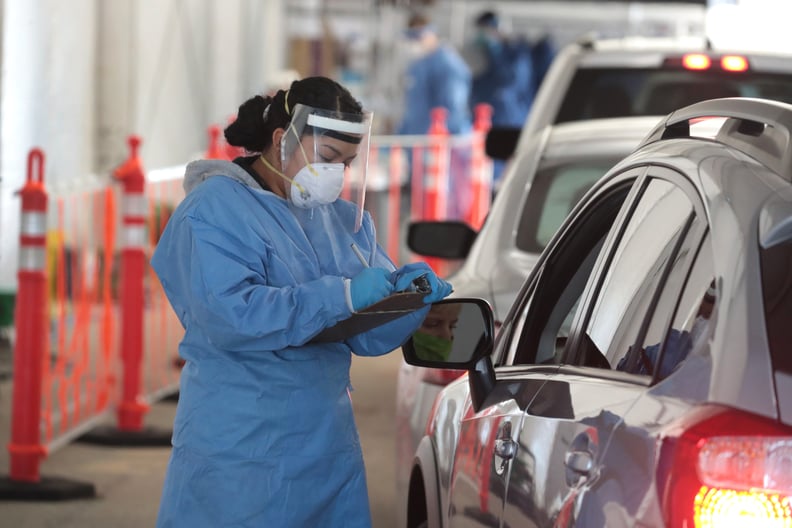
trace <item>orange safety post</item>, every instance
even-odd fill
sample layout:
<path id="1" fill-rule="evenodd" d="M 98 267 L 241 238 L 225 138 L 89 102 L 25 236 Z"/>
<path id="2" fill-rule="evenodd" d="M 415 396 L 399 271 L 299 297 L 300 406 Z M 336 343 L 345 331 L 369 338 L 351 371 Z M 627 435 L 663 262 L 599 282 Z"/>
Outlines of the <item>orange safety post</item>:
<path id="1" fill-rule="evenodd" d="M 14 348 L 14 373 L 11 442 L 8 447 L 10 455 L 10 475 L 12 479 L 34 482 L 39 481 L 39 462 L 47 454 L 40 442 L 39 426 L 41 418 L 41 375 L 45 353 L 46 339 L 46 240 L 47 195 L 43 182 L 43 170 L 44 156 L 41 150 L 33 148 L 28 157 L 28 171 L 26 183 L 20 192 L 21 202 L 21 223 L 18 280 L 19 287 L 15 320 L 16 340 Z M 33 165 L 38 162 L 38 174 L 34 180 Z"/>
<path id="2" fill-rule="evenodd" d="M 80 439 L 87 442 L 115 445 L 132 445 L 161 446 L 170 445 L 171 433 L 143 427 L 144 417 L 149 408 L 142 395 L 142 382 L 144 329 L 144 281 L 147 263 L 146 247 L 147 243 L 146 231 L 148 204 L 145 194 L 146 179 L 138 151 L 142 140 L 133 134 L 128 140 L 130 151 L 129 158 L 113 172 L 113 176 L 122 183 L 121 253 L 119 293 L 121 323 L 120 336 L 120 351 L 122 370 L 121 396 L 117 411 L 117 429 L 105 428 L 85 435 Z"/>
<path id="3" fill-rule="evenodd" d="M 410 157 L 410 169 L 411 173 L 410 178 L 411 191 L 410 196 L 411 220 L 420 220 L 424 219 L 424 170 L 425 170 L 423 157 L 424 151 L 424 147 L 412 147 Z"/>
<path id="4" fill-rule="evenodd" d="M 491 199 L 492 175 L 492 163 L 487 158 L 485 152 L 485 136 L 491 125 L 492 107 L 486 103 L 477 104 L 474 110 L 474 120 L 472 140 L 471 181 L 471 202 L 470 207 L 466 213 L 466 222 L 476 231 L 480 230 L 489 211 Z"/>
<path id="5" fill-rule="evenodd" d="M 440 107 L 431 109 L 431 125 L 428 133 L 430 137 L 425 188 L 425 218 L 429 220 L 436 220 L 445 219 L 447 212 L 448 184 L 448 138 L 449 134 L 446 125 L 447 109 Z"/>
<path id="6" fill-rule="evenodd" d="M 143 418 L 149 407 L 141 398 L 141 378 L 143 347 L 144 319 L 144 280 L 146 265 L 146 225 L 147 201 L 145 197 L 145 178 L 138 152 L 141 141 L 138 136 L 129 137 L 130 156 L 126 162 L 114 171 L 114 175 L 122 184 L 122 212 L 121 233 L 122 237 L 120 291 L 121 333 L 120 338 L 120 352 L 122 364 L 122 387 L 121 400 L 118 406 L 118 428 L 124 431 L 140 431 L 143 426 Z"/>
<path id="7" fill-rule="evenodd" d="M 42 401 L 42 380 L 48 336 L 46 250 L 47 208 L 48 197 L 44 184 L 44 152 L 36 147 L 28 155 L 26 183 L 20 191 L 21 209 L 20 247 L 18 269 L 18 293 L 15 311 L 15 324 L 16 338 L 13 353 L 13 378 L 11 440 L 8 446 L 10 457 L 9 477 L 0 479 L 0 498 L 36 500 L 79 498 L 95 496 L 94 485 L 57 478 L 42 478 L 39 471 L 40 462 L 48 453 L 41 441 Z"/>
<path id="8" fill-rule="evenodd" d="M 393 146 L 390 151 L 389 166 L 388 196 L 387 251 L 390 257 L 398 267 L 400 258 L 399 252 L 400 244 L 399 228 L 401 209 L 401 176 L 403 168 L 403 152 L 401 146 Z"/>
<path id="9" fill-rule="evenodd" d="M 429 138 L 430 142 L 424 189 L 425 220 L 442 220 L 446 218 L 447 214 L 448 184 L 449 180 L 449 165 L 448 161 L 449 153 L 448 141 L 449 135 L 446 125 L 447 110 L 441 106 L 431 109 L 431 123 L 429 131 Z M 444 276 L 445 264 L 441 259 L 427 257 L 426 261 L 438 275 Z"/>
<path id="10" fill-rule="evenodd" d="M 220 129 L 218 125 L 213 125 L 207 128 L 208 131 L 209 141 L 207 149 L 205 153 L 205 158 L 210 159 L 220 159 L 224 160 L 228 159 L 227 153 L 220 145 Z"/>

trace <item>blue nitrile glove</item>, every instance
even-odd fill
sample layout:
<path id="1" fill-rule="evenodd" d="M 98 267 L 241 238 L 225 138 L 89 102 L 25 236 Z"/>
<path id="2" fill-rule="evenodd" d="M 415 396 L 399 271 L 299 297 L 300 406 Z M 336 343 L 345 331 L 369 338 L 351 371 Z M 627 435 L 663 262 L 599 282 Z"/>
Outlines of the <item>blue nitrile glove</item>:
<path id="1" fill-rule="evenodd" d="M 391 273 L 382 268 L 375 267 L 373 268 L 366 268 L 353 278 L 350 281 L 349 287 L 352 306 L 353 311 L 358 311 L 379 301 L 391 294 L 393 290 L 393 285 L 390 279 Z"/>
<path id="2" fill-rule="evenodd" d="M 424 298 L 424 303 L 429 304 L 441 300 L 450 294 L 452 290 L 451 284 L 439 278 L 434 272 L 429 265 L 424 262 L 419 262 L 406 265 L 398 269 L 391 274 L 391 280 L 394 282 L 394 291 L 416 291 L 413 282 L 422 276 L 428 283 L 431 290 Z"/>

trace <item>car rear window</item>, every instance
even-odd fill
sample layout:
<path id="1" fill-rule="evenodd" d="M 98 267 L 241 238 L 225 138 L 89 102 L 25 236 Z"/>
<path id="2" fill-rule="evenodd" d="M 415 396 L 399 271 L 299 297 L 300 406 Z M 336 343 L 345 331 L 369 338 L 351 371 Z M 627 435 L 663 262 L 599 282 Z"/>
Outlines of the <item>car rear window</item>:
<path id="1" fill-rule="evenodd" d="M 754 97 L 792 103 L 792 75 L 772 73 L 707 71 L 644 69 L 589 68 L 579 70 L 575 75 L 556 119 L 556 123 L 595 118 L 649 115 L 664 115 L 680 108 L 703 100 L 724 97 Z"/>
<path id="2" fill-rule="evenodd" d="M 619 160 L 607 158 L 543 167 L 537 171 L 524 206 L 517 232 L 516 247 L 526 252 L 539 253 L 543 250 L 569 213 L 590 187 L 612 167 Z"/>
<path id="3" fill-rule="evenodd" d="M 787 242 L 761 251 L 762 282 L 767 335 L 774 368 L 792 375 L 792 353 L 790 353 L 790 344 L 792 340 L 792 282 L 792 242 Z"/>

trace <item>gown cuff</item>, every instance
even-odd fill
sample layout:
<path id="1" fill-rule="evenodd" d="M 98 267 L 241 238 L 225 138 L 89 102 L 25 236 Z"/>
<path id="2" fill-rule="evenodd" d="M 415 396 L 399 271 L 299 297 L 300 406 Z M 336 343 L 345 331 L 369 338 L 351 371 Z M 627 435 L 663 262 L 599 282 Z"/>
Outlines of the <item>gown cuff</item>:
<path id="1" fill-rule="evenodd" d="M 351 279 L 347 278 L 344 278 L 344 286 L 345 298 L 347 306 L 351 313 L 356 313 L 353 306 L 351 296 Z"/>

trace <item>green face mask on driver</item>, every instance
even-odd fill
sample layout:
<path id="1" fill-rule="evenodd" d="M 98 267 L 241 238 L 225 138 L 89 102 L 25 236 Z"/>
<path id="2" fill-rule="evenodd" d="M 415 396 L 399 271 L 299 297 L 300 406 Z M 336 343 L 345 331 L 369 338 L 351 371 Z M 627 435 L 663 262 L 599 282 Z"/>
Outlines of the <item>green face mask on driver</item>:
<path id="1" fill-rule="evenodd" d="M 443 360 L 447 360 L 452 349 L 453 341 L 434 336 L 429 334 L 418 331 L 413 334 L 413 342 L 417 354 L 419 358 L 432 361 Z"/>

